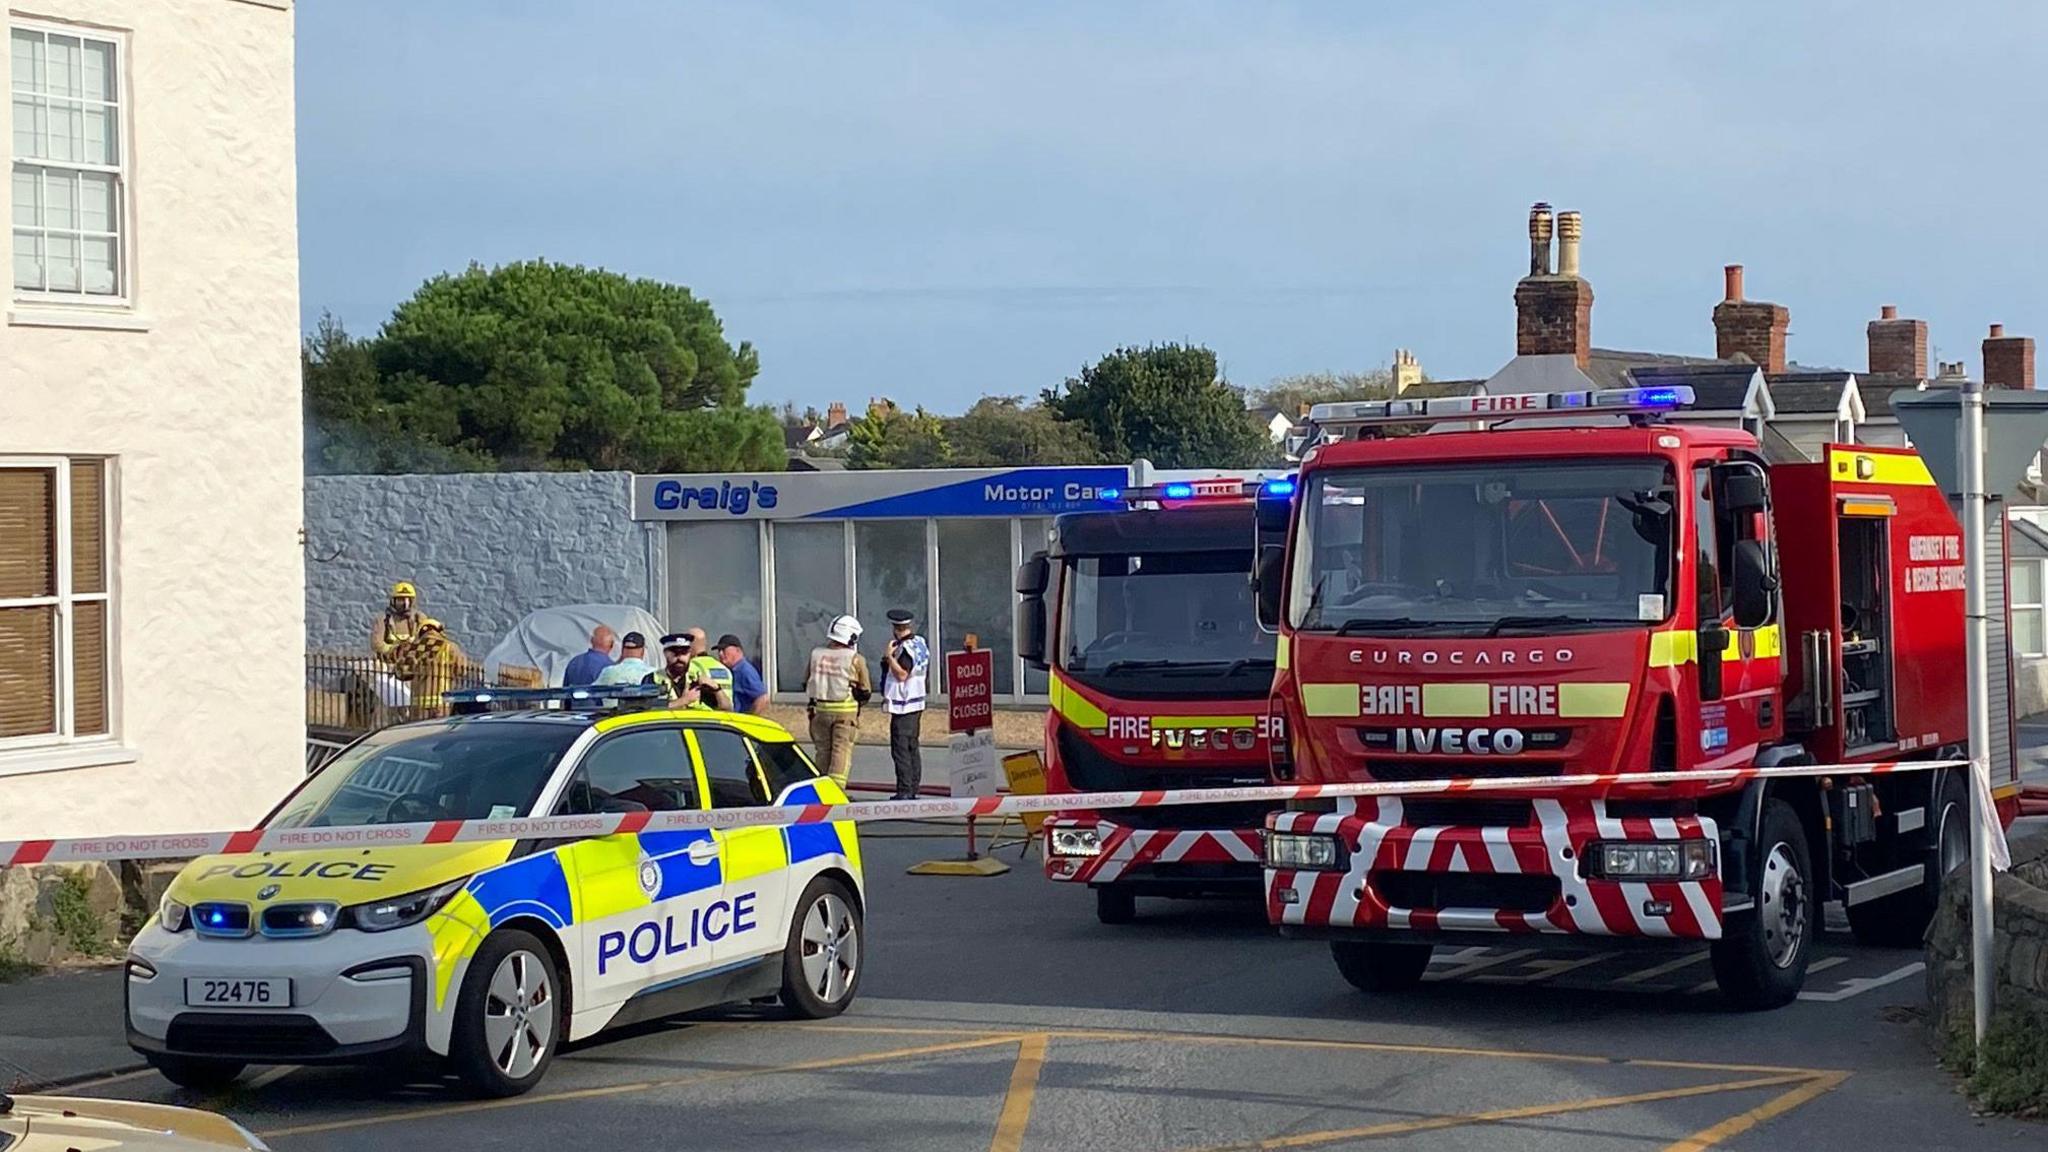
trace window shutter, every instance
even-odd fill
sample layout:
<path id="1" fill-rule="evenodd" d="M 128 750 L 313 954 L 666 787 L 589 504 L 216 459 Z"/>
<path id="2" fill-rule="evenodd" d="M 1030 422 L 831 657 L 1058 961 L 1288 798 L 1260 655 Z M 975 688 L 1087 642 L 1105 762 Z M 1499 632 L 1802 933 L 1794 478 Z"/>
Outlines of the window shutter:
<path id="1" fill-rule="evenodd" d="M 54 606 L 0 608 L 0 738 L 52 734 L 55 730 L 55 631 L 56 611 Z"/>
<path id="2" fill-rule="evenodd" d="M 56 595 L 55 534 L 55 471 L 45 468 L 0 468 L 0 600 L 44 597 Z"/>

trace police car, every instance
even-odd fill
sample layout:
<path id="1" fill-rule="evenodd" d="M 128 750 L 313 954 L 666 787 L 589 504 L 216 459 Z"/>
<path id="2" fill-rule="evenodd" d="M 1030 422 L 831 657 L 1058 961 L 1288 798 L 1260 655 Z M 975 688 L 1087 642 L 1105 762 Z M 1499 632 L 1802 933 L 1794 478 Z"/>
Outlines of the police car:
<path id="1" fill-rule="evenodd" d="M 265 827 L 372 829 L 349 848 L 201 857 L 181 872 L 127 954 L 126 1011 L 128 1043 L 172 1082 L 204 1090 L 223 1086 L 250 1064 L 350 1063 L 423 1053 L 443 1058 L 482 1095 L 518 1095 L 538 1083 L 561 1045 L 614 1027 L 726 1003 L 776 997 L 792 1015 L 819 1019 L 845 1010 L 862 977 L 864 892 L 857 835 L 852 823 L 648 832 L 552 842 L 504 841 L 374 846 L 375 826 L 547 815 L 611 814 L 844 802 L 845 796 L 777 724 L 754 716 L 696 710 L 624 710 L 655 689 L 578 690 L 578 697 L 609 702 L 609 712 L 554 707 L 485 712 L 395 726 L 366 736 L 312 775 L 266 818 Z"/>

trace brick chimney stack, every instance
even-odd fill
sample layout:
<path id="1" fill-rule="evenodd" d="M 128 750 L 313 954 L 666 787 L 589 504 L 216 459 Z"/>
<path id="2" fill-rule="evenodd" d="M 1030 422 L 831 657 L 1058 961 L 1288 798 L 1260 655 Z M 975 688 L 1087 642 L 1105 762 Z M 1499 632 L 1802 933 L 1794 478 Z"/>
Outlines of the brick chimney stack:
<path id="1" fill-rule="evenodd" d="M 828 407 L 825 422 L 825 429 L 831 429 L 847 423 L 847 409 L 844 403 L 840 401 L 834 401 Z"/>
<path id="2" fill-rule="evenodd" d="M 1555 221 L 1561 246 L 1558 274 L 1550 274 L 1551 207 L 1541 201 L 1532 207 L 1529 218 L 1531 249 L 1530 274 L 1519 282 L 1514 293 L 1517 312 L 1517 355 L 1572 355 L 1582 371 L 1590 360 L 1590 313 L 1593 301 L 1591 285 L 1577 275 L 1581 221 L 1578 212 L 1560 213 Z"/>
<path id="3" fill-rule="evenodd" d="M 2030 337 L 2004 335 L 2003 325 L 1994 323 L 1989 326 L 1989 334 L 1982 344 L 1982 375 L 1984 384 L 1989 388 L 2033 390 L 2035 386 L 2034 357 L 2034 340 Z"/>
<path id="4" fill-rule="evenodd" d="M 1725 360 L 1745 358 L 1761 367 L 1767 375 L 1782 374 L 1786 368 L 1786 337 L 1789 324 L 1789 311 L 1783 306 L 1767 302 L 1746 300 L 1743 295 L 1743 267 L 1737 263 L 1724 267 L 1725 299 L 1713 308 L 1713 320 L 1716 332 L 1716 357 Z"/>
<path id="5" fill-rule="evenodd" d="M 1874 375 L 1887 375 L 1924 379 L 1927 373 L 1928 339 L 1926 322 L 1915 319 L 1899 319 L 1895 305 L 1882 305 L 1879 319 L 1867 324 L 1868 372 Z"/>

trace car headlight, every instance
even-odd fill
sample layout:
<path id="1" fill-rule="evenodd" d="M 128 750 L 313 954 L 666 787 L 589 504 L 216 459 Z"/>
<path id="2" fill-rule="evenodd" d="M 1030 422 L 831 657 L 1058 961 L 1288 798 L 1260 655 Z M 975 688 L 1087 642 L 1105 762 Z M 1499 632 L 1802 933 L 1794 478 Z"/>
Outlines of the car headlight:
<path id="1" fill-rule="evenodd" d="M 165 931 L 173 933 L 183 932 L 189 925 L 190 919 L 188 906 L 172 899 L 166 895 L 160 903 L 159 914 L 159 924 Z"/>
<path id="2" fill-rule="evenodd" d="M 1309 834 L 1268 831 L 1266 838 L 1266 864 L 1275 868 L 1320 870 L 1331 870 L 1343 867 L 1343 854 L 1336 837 L 1324 834 Z"/>
<path id="3" fill-rule="evenodd" d="M 1701 880 L 1714 876 L 1716 864 L 1716 844 L 1711 840 L 1695 839 L 1678 841 L 1602 843 L 1591 857 L 1596 864 L 1598 878 L 1613 880 Z"/>
<path id="4" fill-rule="evenodd" d="M 1102 849 L 1098 830 L 1092 827 L 1055 827 L 1051 834 L 1051 845 L 1053 856 L 1095 857 L 1099 855 Z"/>
<path id="5" fill-rule="evenodd" d="M 417 924 L 443 907 L 464 887 L 469 878 L 463 877 L 435 887 L 383 900 L 354 905 L 343 909 L 340 923 L 366 932 L 384 932 Z"/>

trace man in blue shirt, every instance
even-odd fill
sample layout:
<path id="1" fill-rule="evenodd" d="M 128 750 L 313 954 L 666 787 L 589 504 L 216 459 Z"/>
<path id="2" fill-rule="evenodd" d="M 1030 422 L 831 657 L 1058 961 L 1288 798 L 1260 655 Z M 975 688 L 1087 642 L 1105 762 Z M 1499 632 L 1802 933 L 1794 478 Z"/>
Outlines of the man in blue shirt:
<path id="1" fill-rule="evenodd" d="M 614 631 L 607 626 L 600 624 L 592 631 L 590 639 L 591 648 L 571 659 L 564 674 L 562 682 L 563 686 L 580 686 L 594 684 L 601 672 L 613 663 L 611 652 L 615 637 Z"/>
<path id="2" fill-rule="evenodd" d="M 759 670 L 745 657 L 741 641 L 736 635 L 728 633 L 721 636 L 714 649 L 717 658 L 732 674 L 733 711 L 760 714 L 765 712 L 768 702 L 768 691 Z"/>

